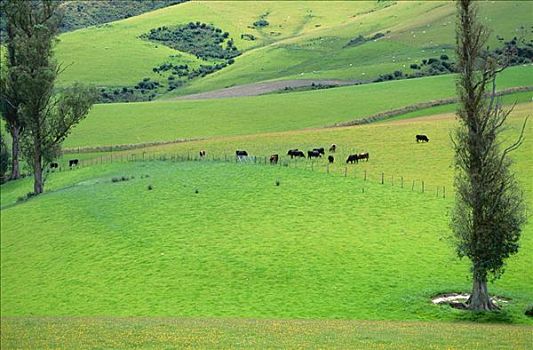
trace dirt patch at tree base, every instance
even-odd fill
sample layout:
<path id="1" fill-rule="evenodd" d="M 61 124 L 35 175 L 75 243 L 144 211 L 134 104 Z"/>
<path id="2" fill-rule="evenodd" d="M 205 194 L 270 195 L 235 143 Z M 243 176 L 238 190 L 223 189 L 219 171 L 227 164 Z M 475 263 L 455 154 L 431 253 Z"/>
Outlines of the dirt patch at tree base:
<path id="1" fill-rule="evenodd" d="M 468 308 L 467 304 L 470 294 L 468 293 L 444 293 L 432 297 L 432 303 L 438 305 L 445 304 L 457 309 L 464 310 Z M 492 302 L 499 307 L 500 307 L 509 302 L 511 300 L 505 297 L 499 296 L 491 297 Z"/>

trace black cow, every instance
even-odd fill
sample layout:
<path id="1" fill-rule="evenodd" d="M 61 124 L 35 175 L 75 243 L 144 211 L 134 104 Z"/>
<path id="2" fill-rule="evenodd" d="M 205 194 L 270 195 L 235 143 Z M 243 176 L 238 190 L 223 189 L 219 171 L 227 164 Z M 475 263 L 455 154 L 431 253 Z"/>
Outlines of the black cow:
<path id="1" fill-rule="evenodd" d="M 369 160 L 369 153 L 358 153 L 360 154 L 355 154 L 349 155 L 349 156 L 346 161 L 346 163 L 358 163 L 359 160 L 364 159 Z"/>
<path id="2" fill-rule="evenodd" d="M 290 149 L 287 154 L 291 157 L 291 159 L 295 157 L 301 157 L 305 158 L 305 155 L 303 151 L 296 149 Z"/>
<path id="3" fill-rule="evenodd" d="M 248 153 L 246 151 L 242 150 L 237 150 L 236 152 L 236 156 L 239 157 L 247 157 L 248 155 Z"/>
<path id="4" fill-rule="evenodd" d="M 421 135 L 416 135 L 416 140 L 417 144 L 419 142 L 429 142 L 429 138 L 425 135 L 423 135 L 419 134 Z"/>
<path id="5" fill-rule="evenodd" d="M 292 159 L 292 157 L 301 158 L 305 158 L 305 154 L 304 151 L 302 151 L 298 150 L 298 151 L 293 152 L 291 156 Z"/>
<path id="6" fill-rule="evenodd" d="M 308 157 L 309 159 L 313 158 L 317 158 L 321 157 L 321 153 L 320 152 L 316 150 L 314 150 L 306 152 L 308 153 Z"/>
<path id="7" fill-rule="evenodd" d="M 346 161 L 347 164 L 350 163 L 354 164 L 352 163 L 358 162 L 358 159 L 357 154 L 351 154 L 353 155 L 349 155 Z"/>
<path id="8" fill-rule="evenodd" d="M 334 153 L 336 152 L 337 145 L 336 144 L 332 144 L 329 149 L 329 152 Z"/>
<path id="9" fill-rule="evenodd" d="M 56 162 L 52 162 L 51 164 L 50 162 L 50 168 L 52 169 L 56 168 L 56 170 L 59 166 L 60 165 Z"/>
<path id="10" fill-rule="evenodd" d="M 330 164 L 334 163 L 334 157 L 331 155 L 329 155 L 328 158 L 328 160 Z"/>
<path id="11" fill-rule="evenodd" d="M 322 147 L 320 148 L 314 148 L 313 151 L 316 151 L 322 155 L 326 154 L 325 153 L 325 149 Z"/>
<path id="12" fill-rule="evenodd" d="M 71 159 L 73 160 L 69 160 L 69 167 L 76 166 L 78 165 L 79 161 L 78 159 Z"/>
<path id="13" fill-rule="evenodd" d="M 203 158 L 206 156 L 206 152 L 205 150 L 201 150 L 199 153 L 199 155 L 202 159 Z"/>
<path id="14" fill-rule="evenodd" d="M 273 165 L 277 164 L 279 159 L 279 155 L 277 154 L 273 154 L 275 155 L 271 155 L 270 160 L 270 164 L 274 164 Z"/>

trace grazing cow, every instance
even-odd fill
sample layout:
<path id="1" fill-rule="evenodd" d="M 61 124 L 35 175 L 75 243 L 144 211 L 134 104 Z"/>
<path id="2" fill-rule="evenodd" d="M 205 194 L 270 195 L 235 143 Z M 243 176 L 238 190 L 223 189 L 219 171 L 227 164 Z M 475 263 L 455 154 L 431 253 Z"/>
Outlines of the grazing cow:
<path id="1" fill-rule="evenodd" d="M 206 152 L 205 150 L 201 150 L 199 153 L 200 158 L 204 158 L 206 156 Z"/>
<path id="2" fill-rule="evenodd" d="M 320 148 L 314 148 L 313 151 L 316 151 L 322 155 L 326 154 L 325 153 L 325 149 L 322 147 Z"/>
<path id="3" fill-rule="evenodd" d="M 369 158 L 369 153 L 358 153 L 360 154 L 355 154 L 349 155 L 349 156 L 346 161 L 346 163 L 358 163 L 359 160 L 366 159 L 368 162 Z"/>
<path id="4" fill-rule="evenodd" d="M 236 152 L 236 156 L 239 157 L 244 157 L 248 156 L 248 153 L 246 151 L 242 150 L 237 150 Z"/>
<path id="5" fill-rule="evenodd" d="M 334 163 L 334 157 L 331 155 L 329 155 L 328 158 L 328 160 L 330 164 Z"/>
<path id="6" fill-rule="evenodd" d="M 279 155 L 277 154 L 273 154 L 275 155 L 271 155 L 270 160 L 270 164 L 274 165 L 277 164 L 279 159 Z"/>
<path id="7" fill-rule="evenodd" d="M 52 169 L 56 168 L 56 170 L 59 166 L 60 165 L 56 162 L 52 162 L 51 164 L 50 162 L 50 168 Z"/>
<path id="8" fill-rule="evenodd" d="M 69 167 L 76 166 L 78 165 L 79 161 L 78 159 L 71 159 L 73 160 L 69 160 Z"/>
<path id="9" fill-rule="evenodd" d="M 321 153 L 320 152 L 316 150 L 314 150 L 306 152 L 308 153 L 308 157 L 309 159 L 313 158 L 317 158 L 321 157 Z"/>
<path id="10" fill-rule="evenodd" d="M 359 153 L 357 156 L 358 160 L 366 159 L 367 162 L 369 159 L 369 153 L 367 152 L 363 153 Z"/>
<path id="11" fill-rule="evenodd" d="M 294 157 L 306 158 L 305 157 L 305 155 L 303 151 L 299 150 L 296 151 L 292 153 L 291 158 Z"/>
<path id="12" fill-rule="evenodd" d="M 297 149 L 290 149 L 287 153 L 287 155 L 291 157 L 291 159 L 293 158 L 295 153 L 300 151 Z"/>
<path id="13" fill-rule="evenodd" d="M 419 142 L 429 142 L 429 138 L 425 135 L 423 135 L 419 134 L 421 135 L 416 135 L 416 140 L 417 144 Z"/>
<path id="14" fill-rule="evenodd" d="M 336 144 L 332 144 L 329 149 L 329 152 L 334 153 L 336 152 L 337 145 Z"/>
<path id="15" fill-rule="evenodd" d="M 351 154 L 353 155 L 349 155 L 346 161 L 347 164 L 350 163 L 354 164 L 352 163 L 358 162 L 358 157 L 357 159 L 358 155 L 356 154 Z"/>

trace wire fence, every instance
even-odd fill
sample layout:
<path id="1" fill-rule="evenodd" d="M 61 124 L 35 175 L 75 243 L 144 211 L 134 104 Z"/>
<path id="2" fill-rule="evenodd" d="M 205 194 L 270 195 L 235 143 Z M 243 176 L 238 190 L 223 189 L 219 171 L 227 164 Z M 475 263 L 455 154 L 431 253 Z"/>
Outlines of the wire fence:
<path id="1" fill-rule="evenodd" d="M 78 159 L 77 165 L 69 166 L 71 159 L 58 162 L 58 167 L 48 171 L 67 171 L 90 166 L 118 163 L 133 162 L 167 161 L 172 162 L 186 162 L 190 161 L 205 162 L 229 162 L 304 169 L 342 177 L 359 179 L 365 182 L 377 183 L 386 186 L 390 186 L 430 195 L 440 198 L 446 198 L 450 195 L 449 190 L 446 186 L 430 184 L 422 178 L 414 179 L 394 174 L 388 174 L 384 172 L 373 172 L 359 168 L 354 164 L 330 164 L 327 160 L 303 159 L 280 159 L 276 162 L 270 162 L 270 156 L 257 156 L 237 157 L 233 154 L 213 154 L 202 157 L 197 154 L 161 153 L 141 152 L 139 153 L 124 153 L 104 155 L 87 159 Z"/>

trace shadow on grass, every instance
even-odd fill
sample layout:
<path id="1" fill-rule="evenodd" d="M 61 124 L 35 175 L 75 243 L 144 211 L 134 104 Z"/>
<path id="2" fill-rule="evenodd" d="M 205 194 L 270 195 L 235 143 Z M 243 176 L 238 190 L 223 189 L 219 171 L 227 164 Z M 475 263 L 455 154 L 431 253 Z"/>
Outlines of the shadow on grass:
<path id="1" fill-rule="evenodd" d="M 496 311 L 478 311 L 462 310 L 458 310 L 454 312 L 453 319 L 456 321 L 462 321 L 482 323 L 506 323 L 510 324 L 516 321 L 509 309 L 503 309 Z"/>

